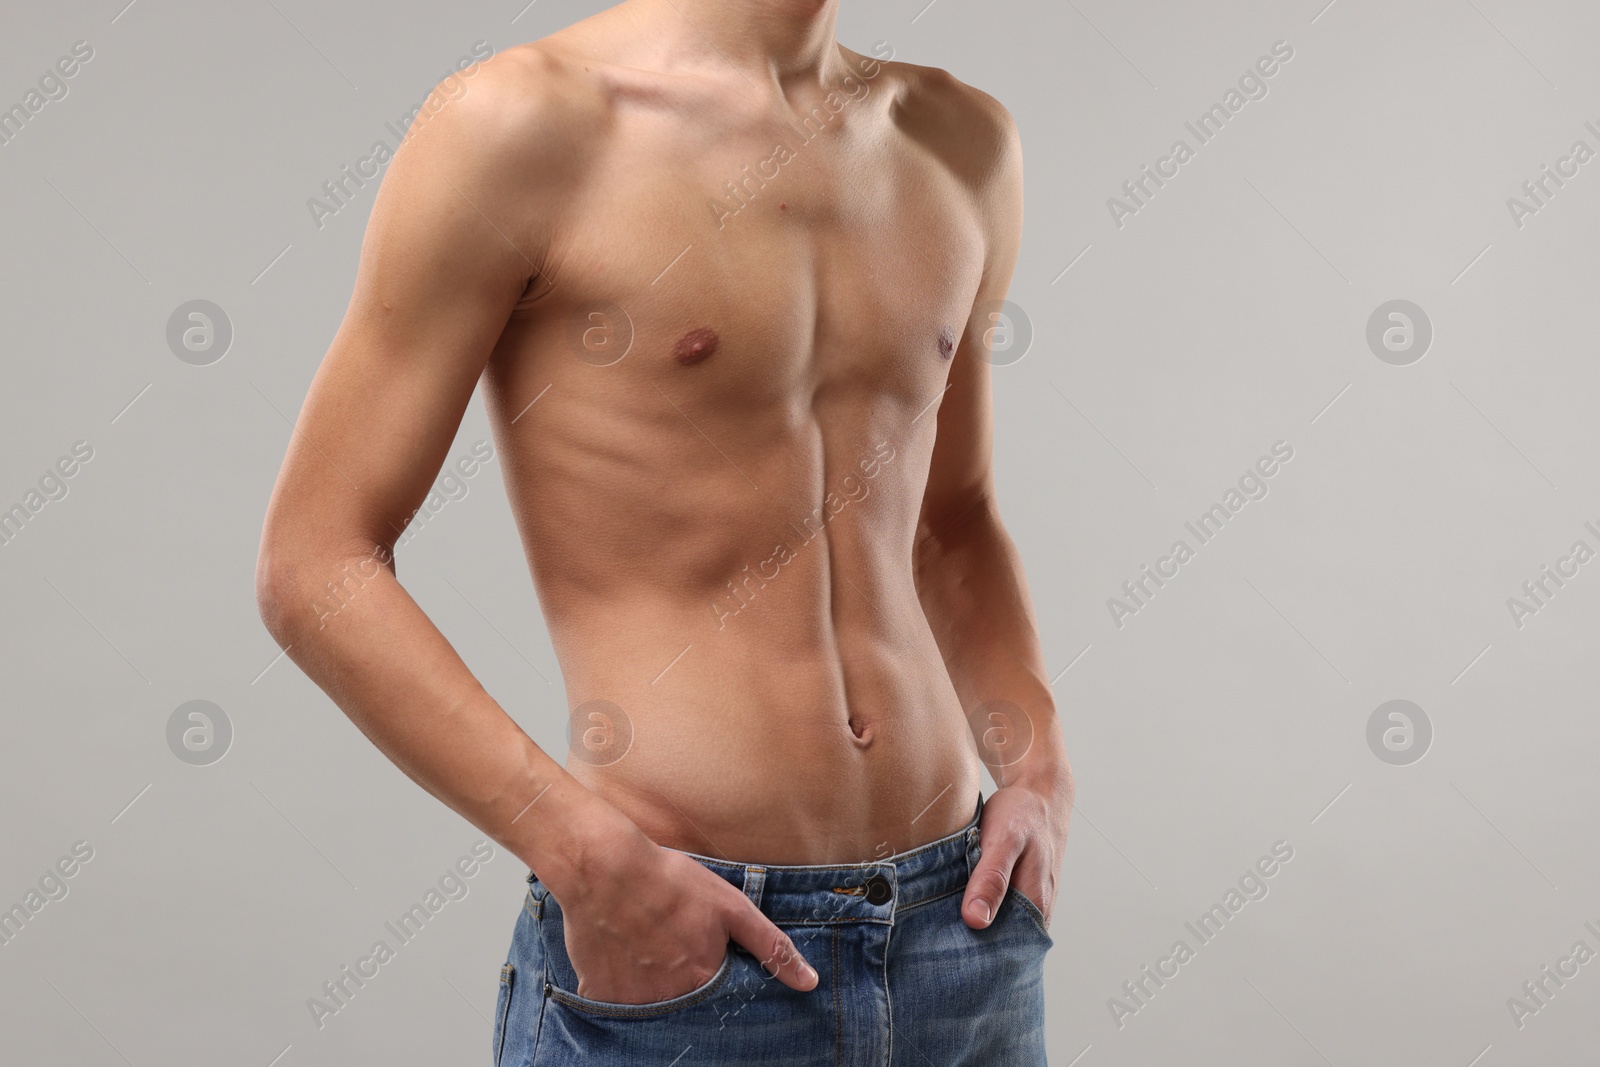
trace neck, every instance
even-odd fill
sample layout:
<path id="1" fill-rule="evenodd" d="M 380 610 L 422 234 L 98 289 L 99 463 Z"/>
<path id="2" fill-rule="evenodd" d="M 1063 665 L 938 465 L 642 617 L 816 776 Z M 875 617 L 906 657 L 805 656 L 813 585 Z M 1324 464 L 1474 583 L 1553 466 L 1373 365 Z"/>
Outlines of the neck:
<path id="1" fill-rule="evenodd" d="M 785 82 L 796 79 L 818 79 L 835 71 L 841 61 L 834 41 L 838 0 L 638 0 L 659 15 L 661 28 L 674 45 L 699 60 L 733 66 L 747 74 L 756 73 Z"/>

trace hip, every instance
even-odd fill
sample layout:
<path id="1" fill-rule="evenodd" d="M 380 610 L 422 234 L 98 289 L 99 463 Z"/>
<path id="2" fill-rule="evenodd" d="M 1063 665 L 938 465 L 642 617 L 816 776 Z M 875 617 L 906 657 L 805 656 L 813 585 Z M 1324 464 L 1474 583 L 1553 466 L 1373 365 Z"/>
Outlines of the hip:
<path id="1" fill-rule="evenodd" d="M 937 1049 L 937 1062 L 952 1064 L 1043 1064 L 1043 960 L 1053 943 L 1031 901 L 1010 891 L 989 928 L 973 931 L 959 918 L 960 901 L 978 855 L 979 812 L 962 829 L 923 846 L 863 864 L 771 865 L 693 858 L 740 889 L 787 934 L 820 974 L 817 988 L 798 993 L 770 977 L 755 958 L 730 941 L 722 966 L 702 987 L 651 1005 L 611 1004 L 577 996 L 577 978 L 566 956 L 560 905 L 532 874 L 502 978 L 494 1035 L 495 1067 L 560 1067 L 575 1063 L 673 1062 L 691 1048 L 698 1064 L 892 1065 L 919 1063 Z"/>

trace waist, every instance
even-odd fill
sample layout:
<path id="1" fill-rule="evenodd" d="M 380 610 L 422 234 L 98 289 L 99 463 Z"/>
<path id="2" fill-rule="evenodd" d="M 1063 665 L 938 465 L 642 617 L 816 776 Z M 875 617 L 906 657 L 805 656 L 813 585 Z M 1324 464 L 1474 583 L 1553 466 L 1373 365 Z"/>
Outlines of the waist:
<path id="1" fill-rule="evenodd" d="M 826 925 L 842 923 L 893 923 L 895 913 L 964 889 L 978 855 L 978 828 L 983 802 L 980 792 L 971 820 L 961 829 L 929 843 L 875 861 L 822 865 L 784 865 L 745 863 L 709 857 L 678 849 L 745 893 L 774 922 L 786 925 Z"/>
<path id="2" fill-rule="evenodd" d="M 769 698 L 718 716 L 695 710 L 633 716 L 629 727 L 607 733 L 586 716 L 574 716 L 567 769 L 585 786 L 615 806 L 657 844 L 692 854 L 779 865 L 858 863 L 908 852 L 960 827 L 971 814 L 982 773 L 966 720 L 955 702 L 936 701 L 889 716 L 852 723 L 846 710 L 828 705 L 798 709 Z M 585 732 L 611 739 L 596 749 L 585 749 Z"/>

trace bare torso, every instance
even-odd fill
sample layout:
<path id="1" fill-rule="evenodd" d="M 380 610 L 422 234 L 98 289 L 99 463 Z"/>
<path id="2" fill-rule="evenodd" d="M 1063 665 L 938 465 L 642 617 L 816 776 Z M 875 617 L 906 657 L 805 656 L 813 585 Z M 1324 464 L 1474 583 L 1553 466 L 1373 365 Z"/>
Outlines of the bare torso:
<path id="1" fill-rule="evenodd" d="M 525 245 L 515 209 L 497 223 L 538 273 L 497 345 L 486 376 L 504 474 L 574 714 L 570 771 L 662 844 L 714 856 L 777 863 L 849 862 L 879 857 L 949 833 L 970 819 L 981 773 L 965 717 L 920 604 L 911 563 L 940 402 L 982 276 L 986 237 L 961 157 L 968 90 L 941 73 L 842 52 L 837 91 L 758 92 L 735 74 L 654 70 L 648 44 L 611 12 L 493 60 L 562 87 L 562 121 L 583 126 L 557 192 L 530 186 L 527 211 L 555 212 L 551 239 Z"/>

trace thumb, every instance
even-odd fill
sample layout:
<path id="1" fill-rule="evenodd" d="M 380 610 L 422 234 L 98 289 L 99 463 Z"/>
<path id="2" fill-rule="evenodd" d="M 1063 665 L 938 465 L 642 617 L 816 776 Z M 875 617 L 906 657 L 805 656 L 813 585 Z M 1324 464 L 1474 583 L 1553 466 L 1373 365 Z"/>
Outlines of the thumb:
<path id="1" fill-rule="evenodd" d="M 980 837 L 981 856 L 970 877 L 961 909 L 963 920 L 973 929 L 985 929 L 991 924 L 1010 883 L 1013 870 L 1021 851 L 1021 842 L 1017 836 L 994 832 Z"/>
<path id="2" fill-rule="evenodd" d="M 752 903 L 744 897 L 744 906 L 737 908 L 729 920 L 729 936 L 758 959 L 766 970 L 786 986 L 802 992 L 810 991 L 818 985 L 819 977 L 816 971 L 803 957 L 790 938 Z"/>

